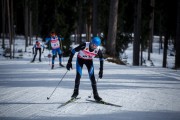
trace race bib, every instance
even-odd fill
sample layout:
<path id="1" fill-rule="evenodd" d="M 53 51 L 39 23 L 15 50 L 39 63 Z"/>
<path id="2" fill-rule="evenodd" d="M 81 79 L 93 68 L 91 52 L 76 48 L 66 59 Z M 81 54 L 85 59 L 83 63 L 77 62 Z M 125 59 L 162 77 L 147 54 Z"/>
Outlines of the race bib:
<path id="1" fill-rule="evenodd" d="M 56 40 L 51 40 L 51 46 L 53 49 L 61 47 L 60 46 L 58 39 L 54 39 Z"/>

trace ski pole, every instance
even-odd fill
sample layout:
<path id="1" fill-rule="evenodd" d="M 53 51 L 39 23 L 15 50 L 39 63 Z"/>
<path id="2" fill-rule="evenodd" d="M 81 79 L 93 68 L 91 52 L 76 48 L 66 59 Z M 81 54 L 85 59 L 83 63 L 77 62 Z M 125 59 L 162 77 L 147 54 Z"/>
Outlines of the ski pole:
<path id="1" fill-rule="evenodd" d="M 45 48 L 43 44 L 43 50 L 42 53 L 46 62 L 47 62 L 47 60 L 44 53 L 45 53 L 45 49 L 44 48 Z"/>
<path id="2" fill-rule="evenodd" d="M 89 97 L 88 95 L 88 98 L 91 98 L 93 92 L 92 91 Z M 97 83 L 99 78 L 98 78 L 96 82 Z"/>
<path id="3" fill-rule="evenodd" d="M 47 62 L 47 60 L 44 54 L 44 52 L 42 53 L 46 62 Z"/>
<path id="4" fill-rule="evenodd" d="M 49 57 L 50 53 L 50 41 L 48 47 L 49 52 L 48 56 L 49 60 L 49 66 L 50 64 L 50 55 Z"/>
<path id="5" fill-rule="evenodd" d="M 67 73 L 68 71 L 68 69 L 61 79 L 58 84 L 50 95 L 51 96 L 47 97 L 47 100 L 51 99 L 50 98 L 53 94 L 61 82 Z"/>
<path id="6" fill-rule="evenodd" d="M 61 63 L 64 63 L 64 59 L 63 54 L 64 54 L 62 41 L 61 39 L 60 42 L 62 53 L 62 60 L 63 62 Z"/>
<path id="7" fill-rule="evenodd" d="M 43 53 L 45 61 L 47 62 L 45 55 Z"/>

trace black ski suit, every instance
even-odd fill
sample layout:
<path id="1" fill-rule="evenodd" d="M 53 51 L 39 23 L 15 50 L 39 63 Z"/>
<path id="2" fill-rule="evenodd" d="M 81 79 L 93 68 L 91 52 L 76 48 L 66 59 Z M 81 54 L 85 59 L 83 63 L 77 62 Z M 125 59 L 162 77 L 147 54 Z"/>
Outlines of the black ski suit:
<path id="1" fill-rule="evenodd" d="M 99 48 L 99 47 L 95 49 L 96 50 L 91 49 L 90 44 L 90 42 L 85 42 L 87 43 L 84 43 L 80 45 L 73 49 L 72 49 L 69 60 L 68 61 L 68 62 L 66 67 L 69 71 L 71 67 L 72 69 L 72 63 L 71 65 L 72 59 L 73 57 L 76 52 L 78 52 L 76 64 L 76 76 L 75 80 L 74 93 L 77 93 L 78 95 L 79 91 L 80 79 L 82 75 L 82 69 L 84 64 L 85 64 L 88 70 L 90 81 L 91 79 L 91 83 L 93 91 L 94 97 L 97 96 L 98 96 L 97 88 L 96 84 L 95 75 L 94 77 L 94 73 L 93 56 L 94 58 L 97 54 L 99 56 L 100 64 L 99 78 L 102 78 L 103 72 L 103 56 L 102 52 Z"/>
<path id="2" fill-rule="evenodd" d="M 41 46 L 43 49 L 43 53 L 44 51 L 44 46 L 38 41 L 37 40 L 33 47 L 32 50 L 33 48 L 33 55 L 34 53 L 34 48 L 35 50 L 35 54 L 33 58 L 32 62 L 34 62 L 37 54 L 37 51 L 39 51 L 39 60 L 41 63 Z"/>

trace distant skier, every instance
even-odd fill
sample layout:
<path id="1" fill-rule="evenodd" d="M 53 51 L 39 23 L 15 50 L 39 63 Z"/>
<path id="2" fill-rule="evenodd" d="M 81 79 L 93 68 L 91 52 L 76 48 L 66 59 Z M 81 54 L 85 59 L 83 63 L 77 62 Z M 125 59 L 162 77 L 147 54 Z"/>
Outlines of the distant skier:
<path id="1" fill-rule="evenodd" d="M 38 41 L 38 37 L 36 36 L 36 43 L 34 44 L 32 49 L 33 50 L 33 54 L 34 54 L 33 60 L 31 62 L 34 62 L 37 54 L 37 51 L 39 51 L 39 62 L 41 62 L 41 48 L 43 48 L 42 54 L 44 52 L 44 45 L 42 45 L 42 43 L 40 41 Z M 35 52 L 34 52 L 35 49 Z M 35 54 L 34 53 L 35 53 Z"/>
<path id="2" fill-rule="evenodd" d="M 79 92 L 80 79 L 82 74 L 83 63 L 84 64 L 85 64 L 88 70 L 90 81 L 91 79 L 91 83 L 93 91 L 94 99 L 97 101 L 101 101 L 102 99 L 103 98 L 99 97 L 97 90 L 96 82 L 94 74 L 94 70 L 93 59 L 97 54 L 99 56 L 100 64 L 99 78 L 101 79 L 103 75 L 103 56 L 102 52 L 99 48 L 101 41 L 99 37 L 95 37 L 90 41 L 92 42 L 86 42 L 80 45 L 73 49 L 72 49 L 68 62 L 66 66 L 67 70 L 70 70 L 70 67 L 72 70 L 72 60 L 75 53 L 78 52 L 76 64 L 76 76 L 75 81 L 74 92 L 72 96 L 70 97 L 75 98 L 78 96 Z"/>
<path id="3" fill-rule="evenodd" d="M 62 52 L 60 48 L 60 41 L 63 40 L 64 40 L 64 38 L 58 37 L 54 31 L 53 33 L 52 31 L 51 36 L 52 37 L 46 38 L 46 45 L 47 43 L 49 47 L 49 44 L 52 49 L 52 56 L 53 54 L 52 59 L 52 65 L 51 69 L 55 68 L 54 67 L 54 63 L 57 52 L 59 56 L 59 66 L 64 67 L 64 65 L 62 65 L 62 61 L 61 56 L 62 58 Z"/>

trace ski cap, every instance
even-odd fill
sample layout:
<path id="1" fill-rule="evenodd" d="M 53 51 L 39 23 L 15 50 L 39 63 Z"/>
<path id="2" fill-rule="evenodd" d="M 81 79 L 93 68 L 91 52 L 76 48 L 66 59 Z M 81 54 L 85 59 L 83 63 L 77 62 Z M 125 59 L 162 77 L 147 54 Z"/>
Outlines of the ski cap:
<path id="1" fill-rule="evenodd" d="M 101 39 L 98 37 L 94 37 L 91 41 L 91 43 L 97 45 L 95 46 L 100 46 L 101 42 Z"/>
<path id="2" fill-rule="evenodd" d="M 51 36 L 56 36 L 56 33 L 55 32 L 51 32 Z"/>

